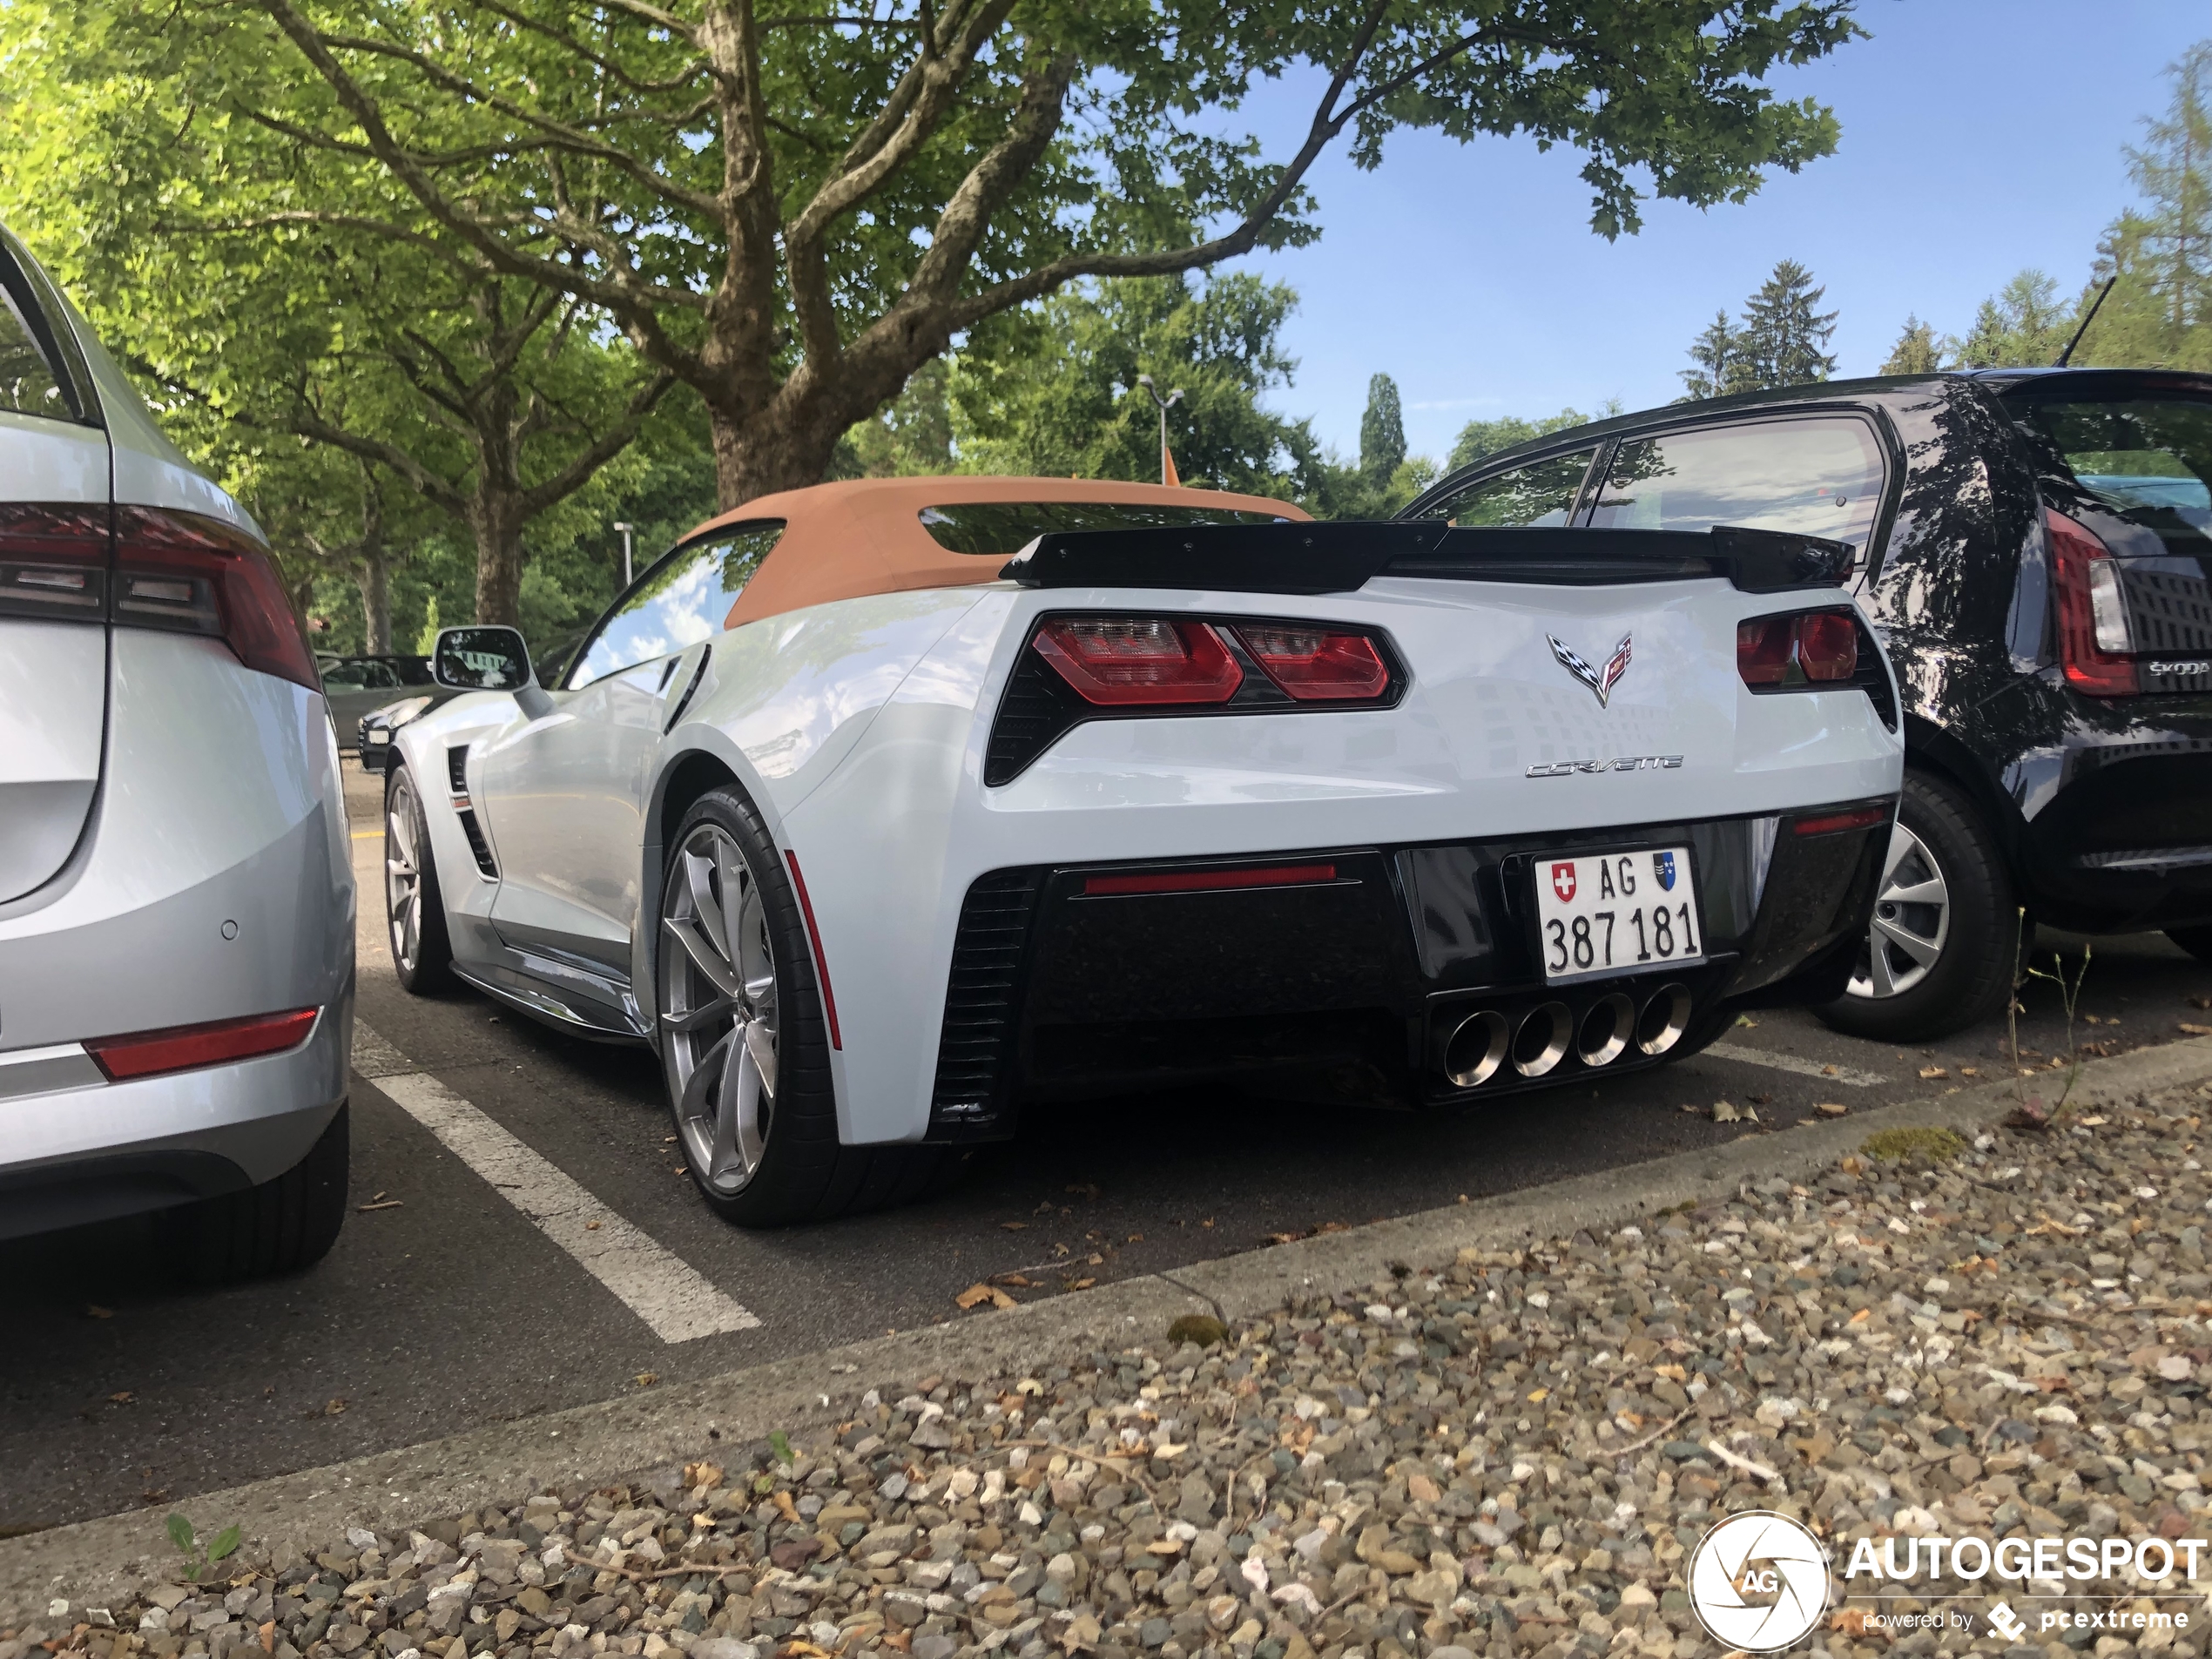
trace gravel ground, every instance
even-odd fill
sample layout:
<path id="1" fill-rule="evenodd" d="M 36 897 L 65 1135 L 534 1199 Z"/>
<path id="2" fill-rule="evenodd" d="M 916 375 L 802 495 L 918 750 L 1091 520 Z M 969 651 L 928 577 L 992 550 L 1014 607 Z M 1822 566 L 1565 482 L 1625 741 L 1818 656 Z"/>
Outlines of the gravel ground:
<path id="1" fill-rule="evenodd" d="M 391 1536 L 356 1530 L 312 1555 L 219 1563 L 204 1587 L 179 1582 L 111 1610 L 55 1604 L 44 1625 L 0 1635 L 0 1659 L 44 1649 L 103 1659 L 579 1658 L 599 1652 L 701 1659 L 1096 1655 L 1097 1659 L 1463 1659 L 1713 1653 L 1682 1591 L 1684 1553 L 1722 1513 L 1768 1507 L 1806 1519 L 1841 1561 L 1858 1537 L 1939 1531 L 2208 1536 L 2212 1512 L 2199 1480 L 2212 1440 L 2212 1294 L 2202 1232 L 2212 1186 L 2196 1156 L 2211 1085 L 2039 1130 L 1996 1130 L 1971 1145 L 1925 1130 L 1841 1162 L 1809 1186 L 1776 1180 L 1619 1231 L 1413 1264 L 1384 1282 L 1312 1297 L 1204 1346 L 1191 1331 L 1035 1376 L 892 1379 L 859 1393 L 835 1435 L 705 1448 L 700 1460 L 628 1487 L 554 1493 Z M 1810 1645 L 1834 1659 L 2006 1648 L 1999 1638 L 1922 1629 L 1887 1645 L 1842 1601 Z M 2121 1635 L 2033 1631 L 2013 1655 L 2133 1655 Z M 2147 1631 L 2141 1649 L 2195 1659 L 2196 1639 Z"/>

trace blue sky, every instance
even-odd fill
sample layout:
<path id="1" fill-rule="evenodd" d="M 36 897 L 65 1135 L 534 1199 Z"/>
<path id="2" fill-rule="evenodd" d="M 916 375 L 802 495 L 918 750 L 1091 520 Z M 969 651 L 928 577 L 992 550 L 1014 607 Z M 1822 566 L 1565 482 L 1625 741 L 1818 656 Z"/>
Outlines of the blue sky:
<path id="1" fill-rule="evenodd" d="M 1298 377 L 1271 401 L 1350 455 L 1370 374 L 1386 371 L 1399 383 L 1411 448 L 1441 458 L 1467 420 L 1595 408 L 1616 395 L 1632 410 L 1677 396 L 1687 344 L 1723 304 L 1733 312 L 1781 257 L 1809 265 L 1840 316 L 1833 342 L 1840 375 L 1873 372 L 1912 311 L 1943 332 L 1964 333 L 1978 304 L 2023 266 L 2042 267 L 2070 294 L 2086 279 L 2099 233 L 2132 195 L 2122 151 L 2168 99 L 2164 67 L 2212 30 L 2212 8 L 2177 0 L 1865 0 L 1858 17 L 1871 37 L 1771 82 L 1785 96 L 1813 95 L 1836 110 L 1843 129 L 1838 153 L 1797 175 L 1776 174 L 1747 205 L 1701 211 L 1670 203 L 1650 203 L 1642 233 L 1610 244 L 1591 233 L 1579 152 L 1501 139 L 1463 146 L 1426 133 L 1397 134 L 1378 172 L 1359 173 L 1338 146 L 1312 174 L 1324 234 L 1316 245 L 1242 262 L 1297 289 L 1301 302 L 1285 334 Z M 1311 85 L 1285 82 L 1252 101 L 1246 116 L 1276 155 L 1288 153 L 1311 115 Z"/>

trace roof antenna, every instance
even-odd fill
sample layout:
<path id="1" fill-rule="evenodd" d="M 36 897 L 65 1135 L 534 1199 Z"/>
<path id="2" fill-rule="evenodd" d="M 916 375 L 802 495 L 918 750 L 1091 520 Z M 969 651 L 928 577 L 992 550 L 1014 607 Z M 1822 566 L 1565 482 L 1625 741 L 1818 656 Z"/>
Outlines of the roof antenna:
<path id="1" fill-rule="evenodd" d="M 2116 271 L 2101 290 L 2078 328 L 2053 363 L 2054 368 L 2067 368 L 2071 357 L 2104 301 L 2117 282 L 2118 274 Z"/>

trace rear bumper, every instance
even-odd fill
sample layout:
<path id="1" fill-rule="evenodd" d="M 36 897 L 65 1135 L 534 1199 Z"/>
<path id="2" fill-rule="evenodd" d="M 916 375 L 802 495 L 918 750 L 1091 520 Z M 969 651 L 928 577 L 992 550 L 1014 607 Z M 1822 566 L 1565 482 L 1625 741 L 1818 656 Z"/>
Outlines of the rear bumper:
<path id="1" fill-rule="evenodd" d="M 293 1049 L 239 1062 L 110 1083 L 77 1043 L 0 1054 L 0 1239 L 159 1209 L 269 1181 L 304 1158 L 345 1097 L 351 1015 L 350 987 L 343 1001 L 325 1009 L 307 1041 Z"/>
<path id="2" fill-rule="evenodd" d="M 1330 872 L 1291 885 L 1227 890 L 1097 894 L 1096 877 L 1197 874 L 1224 860 L 1174 860 L 996 870 L 973 883 L 963 904 L 950 970 L 927 1135 L 948 1143 L 1010 1135 L 1024 1103 L 1071 1099 L 1203 1079 L 1235 1079 L 1294 1097 L 1389 1107 L 1447 1103 L 1653 1065 L 1726 1006 L 1805 990 L 1806 970 L 1832 967 L 1838 981 L 1871 908 L 1888 825 L 1805 837 L 1793 832 L 1805 813 L 1435 845 L 1318 849 L 1264 860 L 1290 873 Z M 1542 857 L 1626 851 L 1687 841 L 1697 867 L 1705 960 L 1554 988 L 1542 981 L 1528 866 Z"/>

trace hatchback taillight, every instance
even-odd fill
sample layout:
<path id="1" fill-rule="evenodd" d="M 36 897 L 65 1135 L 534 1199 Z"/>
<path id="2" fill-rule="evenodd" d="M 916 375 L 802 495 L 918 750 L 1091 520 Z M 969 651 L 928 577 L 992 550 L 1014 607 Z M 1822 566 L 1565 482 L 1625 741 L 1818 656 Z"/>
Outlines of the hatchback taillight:
<path id="1" fill-rule="evenodd" d="M 1369 700 L 1380 696 L 1388 689 L 1391 673 L 1372 639 L 1363 634 L 1273 624 L 1238 624 L 1234 631 L 1241 643 L 1282 691 L 1300 701 Z"/>
<path id="2" fill-rule="evenodd" d="M 2053 555 L 2061 667 L 2067 682 L 2079 691 L 2095 696 L 2133 695 L 2141 690 L 2120 573 L 2105 543 L 2089 529 L 2061 513 L 2046 509 L 2047 529 Z"/>
<path id="3" fill-rule="evenodd" d="M 1229 701 L 1242 683 L 1244 673 L 1211 625 L 1161 618 L 1106 617 L 1057 619 L 1045 624 L 1034 638 L 1036 651 L 1085 702 L 1103 706 L 1215 705 Z"/>
<path id="4" fill-rule="evenodd" d="M 76 620 L 99 620 L 105 617 L 110 510 L 106 505 L 0 503 L 0 615 Z"/>
<path id="5" fill-rule="evenodd" d="M 1738 624 L 1737 653 L 1740 676 L 1745 685 L 1757 689 L 1833 685 L 1851 681 L 1858 671 L 1858 625 L 1855 612 L 1848 610 L 1823 610 L 1791 613 L 1750 619 Z"/>
<path id="6" fill-rule="evenodd" d="M 125 505 L 117 509 L 117 564 L 113 615 L 116 624 L 211 636 L 223 639 L 245 665 L 320 690 L 312 653 L 267 552 L 250 536 L 215 520 L 172 510 Z"/>

